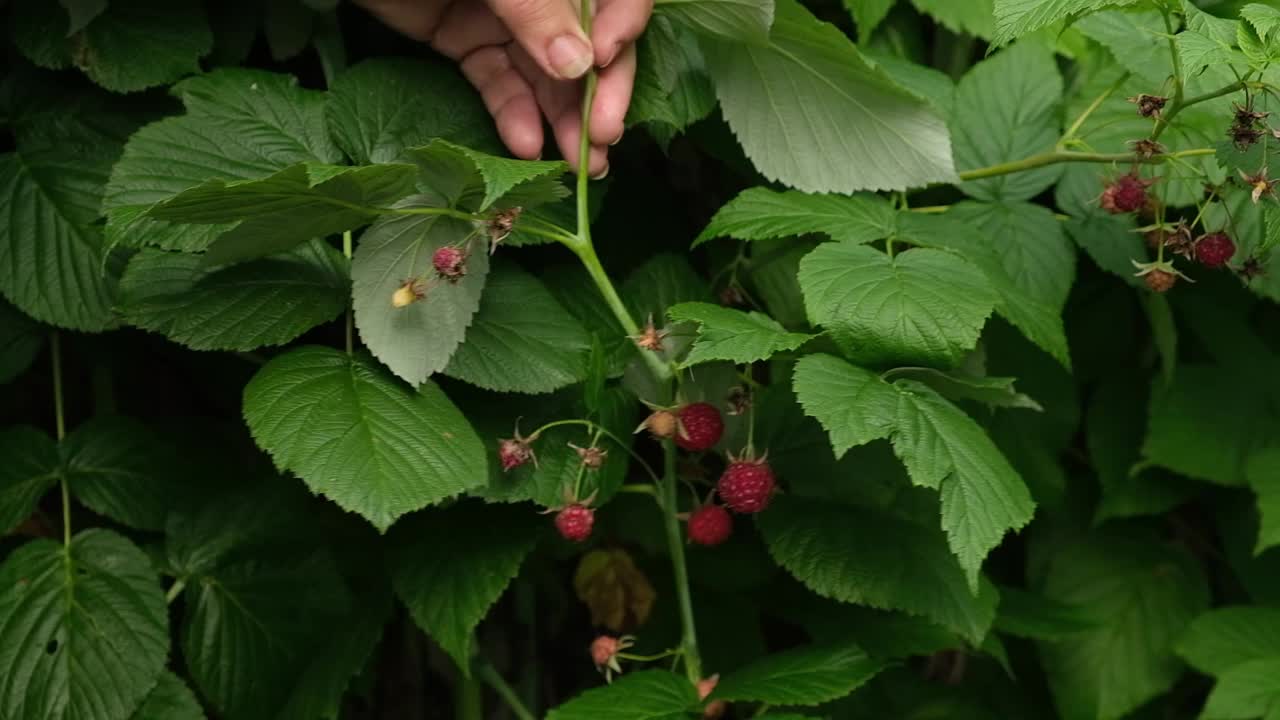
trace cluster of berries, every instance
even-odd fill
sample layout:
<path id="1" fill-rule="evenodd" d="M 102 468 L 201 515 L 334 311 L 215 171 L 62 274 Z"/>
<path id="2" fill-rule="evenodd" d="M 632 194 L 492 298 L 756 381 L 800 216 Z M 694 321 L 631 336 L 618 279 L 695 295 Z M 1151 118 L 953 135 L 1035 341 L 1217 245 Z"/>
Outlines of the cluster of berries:
<path id="1" fill-rule="evenodd" d="M 432 274 L 430 278 L 418 277 L 405 279 L 392 295 L 391 304 L 394 308 L 404 308 L 425 298 L 431 282 L 444 282 L 455 284 L 466 276 L 466 266 L 471 254 L 471 239 L 474 233 L 461 242 L 440 247 L 432 255 Z M 496 213 L 482 225 L 489 237 L 490 254 L 511 233 L 522 211 L 521 207 L 514 207 Z"/>

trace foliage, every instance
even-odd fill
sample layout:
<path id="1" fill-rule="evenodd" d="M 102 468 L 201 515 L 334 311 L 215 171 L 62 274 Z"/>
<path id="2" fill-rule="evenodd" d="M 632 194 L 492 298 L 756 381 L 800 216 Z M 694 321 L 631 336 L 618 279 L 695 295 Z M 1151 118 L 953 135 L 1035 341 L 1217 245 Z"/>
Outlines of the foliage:
<path id="1" fill-rule="evenodd" d="M 576 720 L 992 718 L 1276 720 L 1280 715 L 1280 210 L 1270 163 L 1279 155 L 1280 10 L 1244 0 L 659 0 L 638 49 L 634 95 L 606 182 L 573 175 L 572 162 L 507 158 L 485 105 L 454 65 L 393 34 L 361 9 L 331 1 L 9 0 L 0 14 L 0 510 L 0 720 L 371 720 L 422 717 Z M 717 477 L 766 507 L 731 517 L 731 537 L 711 547 L 689 542 L 685 520 L 719 496 Z M 721 423 L 682 410 L 708 402 Z"/>

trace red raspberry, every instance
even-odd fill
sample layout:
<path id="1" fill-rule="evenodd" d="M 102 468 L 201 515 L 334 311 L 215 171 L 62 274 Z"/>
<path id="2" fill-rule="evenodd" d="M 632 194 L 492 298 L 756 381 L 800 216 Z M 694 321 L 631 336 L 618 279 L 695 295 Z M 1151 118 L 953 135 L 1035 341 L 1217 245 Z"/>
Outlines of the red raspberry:
<path id="1" fill-rule="evenodd" d="M 1236 249 L 1235 244 L 1225 232 L 1216 232 L 1202 236 L 1195 244 L 1195 254 L 1196 260 L 1206 267 L 1217 268 L 1226 264 L 1234 254 Z"/>
<path id="2" fill-rule="evenodd" d="M 724 425 L 719 411 L 709 403 L 699 402 L 683 406 L 678 411 L 678 431 L 675 437 L 675 443 L 684 450 L 699 451 L 710 449 L 718 443 L 723 433 Z"/>
<path id="3" fill-rule="evenodd" d="M 558 512 L 554 520 L 556 528 L 565 539 L 575 542 L 584 542 L 591 534 L 594 522 L 594 511 L 584 505 L 576 503 L 567 506 Z"/>
<path id="4" fill-rule="evenodd" d="M 762 511 L 769 505 L 776 483 L 773 472 L 765 459 L 751 459 L 746 458 L 731 461 L 717 483 L 717 492 L 729 509 L 739 513 L 754 513 Z"/>
<path id="5" fill-rule="evenodd" d="M 499 440 L 498 452 L 500 461 L 504 472 L 525 464 L 534 457 L 533 449 L 525 439 L 517 437 Z"/>
<path id="6" fill-rule="evenodd" d="M 619 650 L 619 642 L 617 638 L 606 635 L 600 635 L 591 643 L 590 652 L 593 662 L 596 666 L 601 668 L 609 666 L 614 662 L 614 659 Z"/>
<path id="7" fill-rule="evenodd" d="M 1120 176 L 1106 186 L 1100 199 L 1100 207 L 1110 213 L 1115 214 L 1135 212 L 1145 207 L 1148 201 L 1147 188 L 1153 181 L 1140 179 L 1136 174 L 1130 173 Z"/>
<path id="8" fill-rule="evenodd" d="M 441 247 L 434 252 L 432 259 L 432 264 L 439 276 L 454 282 L 465 275 L 468 256 L 464 250 L 455 246 L 450 245 Z"/>
<path id="9" fill-rule="evenodd" d="M 1163 270 L 1154 269 L 1144 275 L 1144 280 L 1149 289 L 1157 293 L 1164 293 L 1171 289 L 1177 282 L 1177 275 Z"/>
<path id="10" fill-rule="evenodd" d="M 693 511 L 689 516 L 687 529 L 689 540 L 696 544 L 707 546 L 715 546 L 724 542 L 730 537 L 732 530 L 732 520 L 730 515 L 724 507 L 712 504 L 707 504 Z"/>

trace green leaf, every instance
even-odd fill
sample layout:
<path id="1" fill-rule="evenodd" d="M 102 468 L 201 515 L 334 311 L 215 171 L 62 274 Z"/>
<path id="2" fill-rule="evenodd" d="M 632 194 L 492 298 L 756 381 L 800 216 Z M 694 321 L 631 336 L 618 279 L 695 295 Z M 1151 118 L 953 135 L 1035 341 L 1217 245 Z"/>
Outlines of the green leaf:
<path id="1" fill-rule="evenodd" d="M 279 62 L 291 59 L 303 52 L 311 41 L 315 22 L 315 15 L 308 7 L 298 0 L 267 0 L 264 5 L 263 31 L 273 59 Z"/>
<path id="2" fill-rule="evenodd" d="M 710 699 L 721 699 L 729 701 L 749 701 L 780 705 L 814 706 L 844 697 L 864 684 L 886 667 L 886 662 L 870 658 L 860 647 L 842 642 L 839 646 L 807 646 L 763 657 L 724 677 L 718 682 Z"/>
<path id="3" fill-rule="evenodd" d="M 980 566 L 987 553 L 999 544 L 1006 531 L 1019 529 L 1031 519 L 1035 506 L 1023 481 L 980 426 L 967 415 L 925 386 L 909 381 L 892 385 L 870 372 L 828 355 L 810 355 L 797 362 L 794 384 L 796 393 L 807 414 L 816 418 L 831 435 L 833 449 L 839 457 L 850 447 L 881 438 L 890 439 L 899 458 L 903 461 L 914 484 L 939 490 L 942 504 L 942 524 L 949 544 L 966 573 L 971 588 L 977 593 Z"/>
<path id="4" fill-rule="evenodd" d="M 745 312 L 706 303 L 682 303 L 668 308 L 668 317 L 677 322 L 687 321 L 699 324 L 698 335 L 688 355 L 682 363 L 686 367 L 705 362 L 724 360 L 740 365 L 767 359 L 777 353 L 796 349 L 815 336 L 807 334 L 789 332 L 769 316 L 756 312 Z"/>
<path id="5" fill-rule="evenodd" d="M 463 146 L 485 150 L 494 149 L 496 142 L 492 121 L 472 88 L 448 66 L 443 63 L 404 59 L 378 58 L 359 63 L 337 77 L 331 86 L 325 111 L 330 131 L 338 146 L 357 164 L 382 163 L 398 160 L 405 149 L 424 145 L 434 138 L 444 138 Z"/>
<path id="6" fill-rule="evenodd" d="M 271 454 L 278 467 L 296 473 L 315 492 L 324 495 L 345 509 L 360 514 L 383 532 L 401 515 L 451 497 L 484 482 L 487 462 L 484 446 L 460 412 L 433 383 L 424 383 L 416 392 L 401 385 L 366 358 L 320 347 L 303 347 L 277 357 L 261 369 L 245 389 L 244 416 L 257 443 Z"/>
<path id="7" fill-rule="evenodd" d="M 774 0 L 655 0 L 654 15 L 665 16 L 698 33 L 731 41 L 764 45 L 768 40 L 774 16 Z"/>
<path id="8" fill-rule="evenodd" d="M 1039 403 L 1027 395 L 1014 389 L 1015 378 L 1003 377 L 974 376 L 958 372 L 945 372 L 930 368 L 903 367 L 890 370 L 895 379 L 908 379 L 926 385 L 943 397 L 953 400 L 973 400 L 994 408 L 998 407 L 1019 408 L 1043 411 Z"/>
<path id="9" fill-rule="evenodd" d="M 873 195 L 816 195 L 793 191 L 775 192 L 765 187 L 747 189 L 721 208 L 694 241 L 694 247 L 717 237 L 729 237 L 741 240 L 760 240 L 812 233 L 822 233 L 838 241 L 865 243 L 885 238 L 894 233 L 894 211 L 886 199 Z"/>
<path id="10" fill-rule="evenodd" d="M 157 333 L 194 350 L 246 351 L 289 342 L 309 330 L 336 318 L 347 306 L 349 289 L 346 264 L 342 255 L 319 239 L 286 253 L 226 268 L 208 268 L 200 255 L 145 249 L 132 258 L 121 281 L 121 311 L 128 323 Z"/>
<path id="11" fill-rule="evenodd" d="M 851 193 L 858 190 L 904 189 L 955 178 L 947 128 L 930 104 L 898 86 L 885 72 L 866 60 L 841 32 L 819 21 L 793 0 L 779 0 L 768 45 L 755 46 L 708 39 L 704 47 L 724 116 L 748 156 L 764 176 L 804 191 Z"/>
<path id="12" fill-rule="evenodd" d="M 1136 276 L 1132 261 L 1136 259 L 1142 261 L 1146 254 L 1141 235 L 1132 231 L 1132 221 L 1103 215 L 1093 214 L 1080 219 L 1074 217 L 1066 222 L 1066 230 L 1075 243 L 1102 269 L 1120 278 L 1134 287 L 1146 286 L 1142 278 Z"/>
<path id="13" fill-rule="evenodd" d="M 70 19 L 70 25 L 67 32 L 68 37 L 82 30 L 95 18 L 103 13 L 108 8 L 108 0 L 60 0 L 60 4 L 66 9 Z"/>
<path id="14" fill-rule="evenodd" d="M 130 527 L 146 530 L 163 530 L 169 511 L 189 493 L 184 481 L 182 458 L 138 421 L 120 417 L 101 416 L 93 419 L 80 426 L 67 437 L 60 448 L 65 476 L 72 493 L 81 503 L 98 513 Z"/>
<path id="15" fill-rule="evenodd" d="M 946 214 L 975 229 L 992 253 L 999 257 L 1007 275 L 1018 289 L 1039 303 L 1048 306 L 1060 314 L 1075 279 L 1076 249 L 1066 235 L 1062 224 L 1047 207 L 1024 202 L 998 203 L 961 202 Z"/>
<path id="16" fill-rule="evenodd" d="M 41 497 L 56 484 L 60 475 L 61 461 L 56 443 L 41 431 L 25 426 L 16 426 L 0 430 L 0 454 L 5 460 L 0 466 L 0 533 L 6 534 L 29 517 L 34 512 Z"/>
<path id="17" fill-rule="evenodd" d="M 958 33 L 965 33 L 989 40 L 995 33 L 994 0 L 968 0 L 964 2 L 955 2 L 951 0 L 912 0 L 912 4 L 920 11 L 929 15 L 952 31 Z"/>
<path id="18" fill-rule="evenodd" d="M 192 692 L 181 679 L 167 670 L 161 673 L 158 683 L 147 696 L 141 707 L 131 716 L 131 720 L 205 720 L 205 715 L 198 701 Z"/>
<path id="19" fill-rule="evenodd" d="M 1280 653 L 1270 659 L 1250 661 L 1231 668 L 1220 676 L 1200 716 L 1204 720 L 1236 720 L 1240 718 L 1256 718 L 1272 712 L 1280 705 Z"/>
<path id="20" fill-rule="evenodd" d="M 1012 587 L 1000 587 L 1000 601 L 994 629 L 1010 634 L 1031 639 L 1052 640 L 1067 638 L 1076 633 L 1091 630 L 1096 626 L 1084 607 L 1062 603 L 1034 593 Z"/>
<path id="21" fill-rule="evenodd" d="M 1280 544 L 1280 449 L 1271 448 L 1251 455 L 1246 463 L 1245 474 L 1256 495 L 1261 522 L 1255 554 L 1260 554 L 1269 548 Z"/>
<path id="22" fill-rule="evenodd" d="M 472 502 L 420 514 L 398 527 L 392 538 L 394 548 L 390 560 L 390 569 L 396 591 L 417 624 L 447 652 L 464 674 L 470 675 L 472 639 L 475 629 L 517 574 L 526 556 L 533 550 L 542 522 L 525 506 L 493 506 Z M 459 544 L 455 541 L 461 537 L 469 537 L 468 543 Z"/>
<path id="23" fill-rule="evenodd" d="M 951 124 L 957 169 L 974 169 L 1016 160 L 1053 149 L 1059 137 L 1060 100 L 1063 93 L 1063 83 L 1051 49 L 1039 43 L 1025 42 L 1003 50 L 976 65 L 962 77 L 957 87 L 955 114 Z M 1050 165 L 1040 169 L 963 183 L 960 188 L 972 197 L 988 201 L 1018 201 L 1033 198 L 1055 183 L 1062 173 L 1061 165 Z"/>
<path id="24" fill-rule="evenodd" d="M 470 253 L 465 276 L 455 283 L 436 280 L 431 257 L 440 246 L 461 244 L 472 235 L 472 227 L 468 222 L 433 214 L 390 215 L 363 233 L 352 264 L 353 300 L 356 327 L 368 349 L 397 375 L 415 386 L 446 367 L 465 335 L 479 306 L 489 267 L 489 255 L 482 247 Z M 391 300 L 396 291 L 414 278 L 425 292 L 424 298 L 405 307 L 394 307 Z M 443 201 L 437 197 L 424 195 L 410 198 L 396 205 L 398 210 L 409 211 L 441 207 Z"/>
<path id="25" fill-rule="evenodd" d="M 7 679 L 0 689 L 0 715 L 13 718 L 128 720 L 155 685 L 165 665 L 170 642 L 164 595 L 148 557 L 124 537 L 108 530 L 94 529 L 76 534 L 68 548 L 47 539 L 33 540 L 11 553 L 0 568 L 0 673 Z"/>
<path id="26" fill-rule="evenodd" d="M 996 28 L 993 44 L 997 46 L 1005 44 L 1016 38 L 1052 24 L 1056 22 L 1109 7 L 1134 4 L 1138 0 L 995 0 L 994 9 Z"/>
<path id="27" fill-rule="evenodd" d="M 447 375 L 492 391 L 505 392 L 546 393 L 584 380 L 587 373 L 586 361 L 591 339 L 580 323 L 563 308 L 536 277 L 512 265 L 499 265 L 489 276 L 486 292 L 467 332 L 465 341 L 452 356 L 443 372 Z"/>
<path id="28" fill-rule="evenodd" d="M 686 720 L 699 702 L 694 687 L 686 678 L 661 670 L 646 670 L 639 672 L 625 674 L 611 684 L 586 691 L 568 702 L 550 711 L 545 720 L 599 720 L 606 717 L 612 720 Z"/>
<path id="29" fill-rule="evenodd" d="M 1121 718 L 1170 688 L 1183 670 L 1172 652 L 1174 642 L 1190 620 L 1208 606 L 1208 585 L 1198 565 L 1183 549 L 1162 543 L 1149 534 L 1112 531 L 1098 534 L 1060 548 L 1050 559 L 1045 575 L 1044 594 L 1052 600 L 1083 607 L 1097 628 L 1040 645 L 1040 652 L 1057 706 L 1064 720 L 1092 718 Z"/>
<path id="30" fill-rule="evenodd" d="M 850 13 L 856 26 L 858 42 L 865 45 L 869 42 L 875 30 L 885 18 L 896 2 L 896 0 L 844 0 L 844 4 Z"/>
<path id="31" fill-rule="evenodd" d="M 529 207 L 561 199 L 568 196 L 568 190 L 556 179 L 568 171 L 568 165 L 562 161 L 529 161 L 512 159 L 491 155 L 437 139 L 425 147 L 412 149 L 406 152 L 406 157 L 417 163 L 424 173 L 432 179 L 440 177 L 442 168 L 471 166 L 464 172 L 473 173 L 472 177 L 459 177 L 447 172 L 443 174 L 444 184 L 463 188 L 455 195 L 432 183 L 434 190 L 451 199 L 451 204 L 477 212 L 485 212 L 510 193 L 517 201 L 502 205 Z"/>
<path id="32" fill-rule="evenodd" d="M 0 384 L 8 383 L 26 371 L 31 365 L 43 346 L 44 332 L 40 325 L 0 298 Z"/>
<path id="33" fill-rule="evenodd" d="M 998 593 L 988 580 L 982 578 L 976 594 L 971 594 L 963 572 L 947 549 L 941 532 L 888 515 L 858 508 L 787 495 L 778 497 L 767 513 L 760 514 L 758 524 L 773 559 L 814 593 L 836 600 L 884 609 L 894 609 L 930 618 L 977 644 L 986 634 L 995 616 Z"/>
<path id="34" fill-rule="evenodd" d="M 1248 22 L 1263 41 L 1270 41 L 1275 30 L 1280 27 L 1280 9 L 1261 3 L 1250 3 L 1240 8 L 1240 15 L 1242 19 Z"/>
<path id="35" fill-rule="evenodd" d="M 216 265 L 243 261 L 287 251 L 308 240 L 357 228 L 376 219 L 380 210 L 413 193 L 417 170 L 411 165 L 382 165 L 359 168 L 297 164 L 263 179 L 228 183 L 216 178 L 151 207 L 149 216 L 175 223 L 212 225 L 237 222 L 237 226 L 221 234 L 208 248 L 205 264 Z"/>
<path id="36" fill-rule="evenodd" d="M 909 249 L 893 257 L 855 242 L 824 244 L 802 260 L 799 277 L 810 321 L 828 331 L 849 358 L 861 364 L 874 365 L 913 363 L 948 367 L 959 363 L 965 353 L 973 348 L 998 298 L 979 269 L 955 254 L 929 249 Z"/>
<path id="37" fill-rule="evenodd" d="M 676 134 L 709 115 L 716 105 L 716 97 L 696 35 L 664 16 L 653 17 L 637 45 L 637 67 L 632 96 L 626 119 L 627 127 L 639 124 L 647 125 L 651 134 L 665 148 Z"/>
<path id="38" fill-rule="evenodd" d="M 1194 668 L 1208 675 L 1220 675 L 1237 666 L 1254 661 L 1280 657 L 1280 608 L 1259 606 L 1235 606 L 1215 609 L 1196 617 L 1186 628 L 1177 643 L 1177 652 Z"/>

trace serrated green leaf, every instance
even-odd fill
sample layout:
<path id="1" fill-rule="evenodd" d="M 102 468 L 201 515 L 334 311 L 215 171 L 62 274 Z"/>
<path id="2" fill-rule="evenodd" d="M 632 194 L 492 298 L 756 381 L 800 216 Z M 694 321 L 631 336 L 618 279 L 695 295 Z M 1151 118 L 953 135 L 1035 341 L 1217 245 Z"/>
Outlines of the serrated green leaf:
<path id="1" fill-rule="evenodd" d="M 569 170 L 567 164 L 562 161 L 528 161 L 499 157 L 460 146 L 445 140 L 436 139 L 426 146 L 405 151 L 406 158 L 418 164 L 429 181 L 441 176 L 438 168 L 471 166 L 460 176 L 445 172 L 445 184 L 462 188 L 454 194 L 434 183 L 428 182 L 432 189 L 449 198 L 452 204 L 477 212 L 485 212 L 510 193 L 515 201 L 502 204 L 506 207 L 516 206 L 530 207 L 562 199 L 568 195 L 568 191 L 557 179 Z"/>
<path id="2" fill-rule="evenodd" d="M 955 2 L 951 0 L 912 0 L 912 4 L 920 11 L 929 15 L 952 31 L 959 33 L 966 33 L 985 39 L 991 39 L 995 33 L 994 0 L 968 0 L 964 2 Z"/>
<path id="3" fill-rule="evenodd" d="M 830 25 L 820 22 L 793 0 L 779 0 L 768 45 L 755 46 L 708 39 L 704 47 L 724 116 L 752 163 L 766 177 L 804 191 L 850 193 L 860 190 L 902 189 L 955 179 L 948 130 L 929 103 L 900 88 L 889 76 L 862 57 L 846 36 Z"/>
<path id="4" fill-rule="evenodd" d="M 357 164 L 395 162 L 406 148 L 421 146 L 436 138 L 444 138 L 465 147 L 489 151 L 497 145 L 492 121 L 472 88 L 450 68 L 442 63 L 408 59 L 376 58 L 355 65 L 336 78 L 328 95 L 325 113 L 332 136 L 340 148 Z"/>
<path id="5" fill-rule="evenodd" d="M 896 2 L 896 0 L 844 0 L 844 5 L 851 15 L 856 26 L 858 42 L 865 45 L 869 42 L 875 30 L 885 18 Z"/>
<path id="6" fill-rule="evenodd" d="M 478 308 L 489 270 L 489 255 L 482 244 L 471 242 L 465 276 L 455 283 L 437 280 L 432 264 L 433 252 L 446 245 L 458 245 L 472 237 L 473 229 L 469 223 L 440 215 L 424 214 L 391 215 L 375 224 L 362 235 L 352 265 L 354 319 L 362 340 L 375 356 L 401 378 L 415 385 L 445 368 L 462 340 Z M 391 300 L 398 289 L 415 279 L 424 294 L 420 300 L 404 307 L 395 307 Z M 414 196 L 396 205 L 396 210 L 407 211 L 442 207 L 443 201 L 435 196 Z"/>
<path id="7" fill-rule="evenodd" d="M 1280 449 L 1270 448 L 1251 455 L 1246 463 L 1245 470 L 1246 477 L 1257 498 L 1257 503 L 1260 516 L 1260 525 L 1255 554 L 1260 554 L 1269 548 L 1280 544 Z"/>
<path id="8" fill-rule="evenodd" d="M 871 658 L 860 647 L 842 642 L 839 646 L 808 646 L 766 656 L 720 679 L 710 699 L 733 701 L 751 701 L 779 705 L 814 706 L 844 697 L 871 679 L 887 666 L 885 662 Z"/>
<path id="9" fill-rule="evenodd" d="M 128 720 L 155 685 L 164 667 L 169 645 L 168 618 L 160 583 L 146 555 L 125 538 L 109 530 L 93 529 L 76 534 L 68 548 L 45 538 L 29 542 L 10 554 L 0 568 L 0 674 L 7 679 L 0 688 L 0 715 L 9 718 L 23 718 Z"/>
<path id="10" fill-rule="evenodd" d="M 926 385 L 949 400 L 970 400 L 979 402 L 991 407 L 1023 408 L 1038 411 L 1044 410 L 1033 398 L 1014 389 L 1015 378 L 966 375 L 960 372 L 945 372 L 930 368 L 901 367 L 890 371 L 895 379 L 908 379 Z"/>
<path id="11" fill-rule="evenodd" d="M 5 460 L 0 466 L 0 533 L 6 534 L 32 514 L 42 496 L 58 482 L 61 462 L 56 443 L 43 432 L 27 426 L 16 426 L 0 430 L 0 454 Z"/>
<path id="12" fill-rule="evenodd" d="M 655 15 L 668 17 L 695 32 L 736 42 L 763 44 L 767 42 L 774 15 L 774 0 L 656 0 L 654 4 Z"/>
<path id="13" fill-rule="evenodd" d="M 709 115 L 716 105 L 716 97 L 696 35 L 664 16 L 653 17 L 637 44 L 637 67 L 631 101 L 626 118 L 627 127 L 644 123 L 656 140 L 665 148 L 676 134 Z"/>
<path id="14" fill-rule="evenodd" d="M 773 559 L 812 591 L 826 598 L 884 609 L 896 609 L 929 618 L 957 632 L 976 644 L 985 636 L 995 616 L 998 596 L 992 583 L 982 578 L 976 595 L 971 594 L 963 573 L 948 549 L 940 531 L 869 510 L 791 496 L 780 496 L 757 521 Z"/>
<path id="15" fill-rule="evenodd" d="M 1074 217 L 1066 222 L 1066 231 L 1079 247 L 1103 270 L 1109 272 L 1135 287 L 1146 286 L 1141 278 L 1136 276 L 1132 261 L 1136 259 L 1140 261 L 1147 256 L 1140 233 L 1132 232 L 1133 221 L 1119 218 L 1095 214 L 1080 218 Z"/>
<path id="16" fill-rule="evenodd" d="M 184 480 L 182 459 L 140 422 L 122 417 L 103 416 L 90 420 L 68 435 L 60 449 L 62 468 L 72 493 L 81 503 L 98 513 L 130 527 L 146 530 L 163 530 L 169 512 L 188 492 Z"/>
<path id="17" fill-rule="evenodd" d="M 1269 41 L 1275 30 L 1280 27 L 1280 9 L 1261 3 L 1250 3 L 1243 6 L 1240 10 L 1240 16 L 1252 26 L 1262 40 Z"/>
<path id="18" fill-rule="evenodd" d="M 1048 208 L 1026 202 L 994 203 L 963 202 L 954 206 L 948 215 L 976 229 L 975 236 L 983 239 L 992 252 L 998 256 L 1009 278 L 1028 296 L 1060 314 L 1075 279 L 1076 250 L 1066 235 L 1061 223 Z"/>
<path id="19" fill-rule="evenodd" d="M 1043 591 L 1051 599 L 1084 608 L 1097 628 L 1040 645 L 1040 652 L 1059 713 L 1065 720 L 1119 719 L 1170 688 L 1181 672 L 1181 665 L 1172 652 L 1174 642 L 1192 618 L 1205 609 L 1209 600 L 1207 583 L 1199 567 L 1183 549 L 1166 544 L 1146 533 L 1114 531 L 1095 535 L 1059 548 L 1048 562 Z"/>
<path id="20" fill-rule="evenodd" d="M 910 249 L 891 257 L 875 249 L 852 242 L 824 244 L 802 260 L 799 277 L 810 321 L 825 328 L 851 360 L 868 365 L 913 363 L 946 367 L 956 365 L 967 351 L 973 348 L 998 298 L 980 270 L 955 254 L 929 249 Z"/>
<path id="21" fill-rule="evenodd" d="M 485 293 L 463 343 L 452 356 L 443 373 L 488 390 L 503 392 L 546 393 L 582 381 L 587 373 L 586 361 L 591 339 L 580 323 L 563 308 L 536 277 L 512 265 L 501 265 L 489 275 Z"/>
<path id="22" fill-rule="evenodd" d="M 609 685 L 589 690 L 550 711 L 545 720 L 598 720 L 606 717 L 612 720 L 686 720 L 699 701 L 693 686 L 686 678 L 661 670 L 647 670 L 625 674 Z"/>
<path id="23" fill-rule="evenodd" d="M 1043 640 L 1057 640 L 1095 628 L 1096 622 L 1083 607 L 1059 602 L 1037 594 L 1016 588 L 1003 586 L 999 588 L 1000 602 L 995 623 L 996 630 L 1020 637 Z"/>
<path id="24" fill-rule="evenodd" d="M 1180 6 L 1185 19 L 1185 29 L 1174 37 L 1183 65 L 1183 71 L 1190 75 L 1197 75 L 1206 67 L 1214 65 L 1240 64 L 1242 71 L 1249 61 L 1234 49 L 1240 24 L 1235 20 L 1215 17 L 1201 10 L 1188 0 L 1184 0 Z"/>
<path id="25" fill-rule="evenodd" d="M 464 674 L 470 675 L 472 638 L 475 629 L 517 574 L 525 558 L 534 548 L 542 523 L 525 506 L 493 506 L 472 502 L 421 514 L 397 528 L 391 539 L 395 544 L 390 560 L 390 570 L 397 593 L 418 625 L 446 651 Z M 457 538 L 470 537 L 467 543 L 457 543 Z M 482 526 L 486 532 L 475 533 Z"/>
<path id="26" fill-rule="evenodd" d="M 796 349 L 815 336 L 807 334 L 788 332 L 769 316 L 756 312 L 745 312 L 706 303 L 682 303 L 669 308 L 667 314 L 673 321 L 698 323 L 698 336 L 682 364 L 686 367 L 701 363 L 722 360 L 741 365 L 767 359 L 777 353 Z"/>
<path id="27" fill-rule="evenodd" d="M 778 192 L 761 187 L 745 190 L 721 208 L 694 241 L 694 247 L 717 237 L 729 237 L 741 240 L 760 240 L 812 233 L 824 233 L 834 240 L 862 243 L 883 239 L 891 235 L 894 229 L 894 211 L 886 199 L 873 195 L 816 195 L 793 191 Z"/>
<path id="28" fill-rule="evenodd" d="M 199 703 L 192 692 L 181 679 L 167 670 L 161 673 L 158 683 L 147 696 L 140 708 L 131 716 L 131 720 L 205 720 L 205 715 Z"/>
<path id="29" fill-rule="evenodd" d="M 1027 42 L 1003 50 L 976 65 L 961 78 L 957 87 L 955 111 L 951 125 L 957 169 L 973 169 L 1021 159 L 1053 148 L 1059 136 L 1059 115 L 1063 84 L 1052 51 L 1042 44 Z M 1040 169 L 967 182 L 960 186 L 965 193 L 980 200 L 1009 202 L 1030 199 L 1047 189 L 1060 177 L 1063 167 L 1052 165 Z"/>
<path id="30" fill-rule="evenodd" d="M 0 384 L 8 383 L 27 370 L 34 361 L 43 345 L 44 333 L 40 325 L 5 301 L 0 298 Z"/>
<path id="31" fill-rule="evenodd" d="M 326 347 L 303 347 L 277 357 L 261 369 L 245 389 L 244 417 L 257 443 L 271 454 L 278 467 L 296 473 L 313 491 L 324 495 L 345 509 L 360 514 L 383 532 L 401 515 L 441 501 L 483 483 L 487 475 L 485 450 L 474 430 L 438 387 L 428 382 L 415 391 L 400 384 L 362 355 L 352 357 Z"/>
<path id="32" fill-rule="evenodd" d="M 890 439 L 899 458 L 903 461 L 914 484 L 939 490 L 942 504 L 942 526 L 974 592 L 977 592 L 981 563 L 989 551 L 998 545 L 1007 531 L 1020 529 L 1031 519 L 1035 506 L 1024 483 L 980 426 L 968 416 L 928 388 L 910 381 L 891 385 L 872 373 L 825 354 L 803 357 L 796 366 L 794 389 L 807 414 L 817 419 L 830 434 L 838 457 L 850 447 L 884 437 Z"/>
<path id="33" fill-rule="evenodd" d="M 338 251 L 317 240 L 286 253 L 231 267 L 209 269 L 199 255 L 168 252 L 147 248 L 132 258 L 121 281 L 121 312 L 128 323 L 160 334 L 191 349 L 243 351 L 287 343 L 312 328 L 336 318 L 347 305 L 349 292 L 346 262 Z"/>
<path id="34" fill-rule="evenodd" d="M 1131 5 L 1139 0 L 995 0 L 994 7 L 996 30 L 993 44 L 997 46 L 1005 44 L 1018 37 L 1024 35 L 1062 20 L 1068 20 L 1076 16 L 1093 12 L 1108 7 Z"/>
<path id="35" fill-rule="evenodd" d="M 1200 716 L 1201 720 L 1237 720 L 1241 718 L 1256 718 L 1272 712 L 1280 705 L 1280 654 L 1272 658 L 1246 662 L 1231 668 L 1221 675 L 1209 696 Z"/>
<path id="36" fill-rule="evenodd" d="M 705 279 L 693 268 L 686 256 L 672 253 L 663 253 L 653 256 L 629 275 L 623 284 L 621 292 L 624 301 L 635 316 L 641 318 L 653 317 L 655 324 L 660 324 L 668 309 L 680 303 L 697 302 L 712 302 L 712 296 Z"/>
<path id="37" fill-rule="evenodd" d="M 1219 675 L 1241 664 L 1280 656 L 1280 608 L 1242 605 L 1214 609 L 1195 618 L 1186 628 L 1177 643 L 1177 653 L 1193 667 L 1206 674 Z"/>

